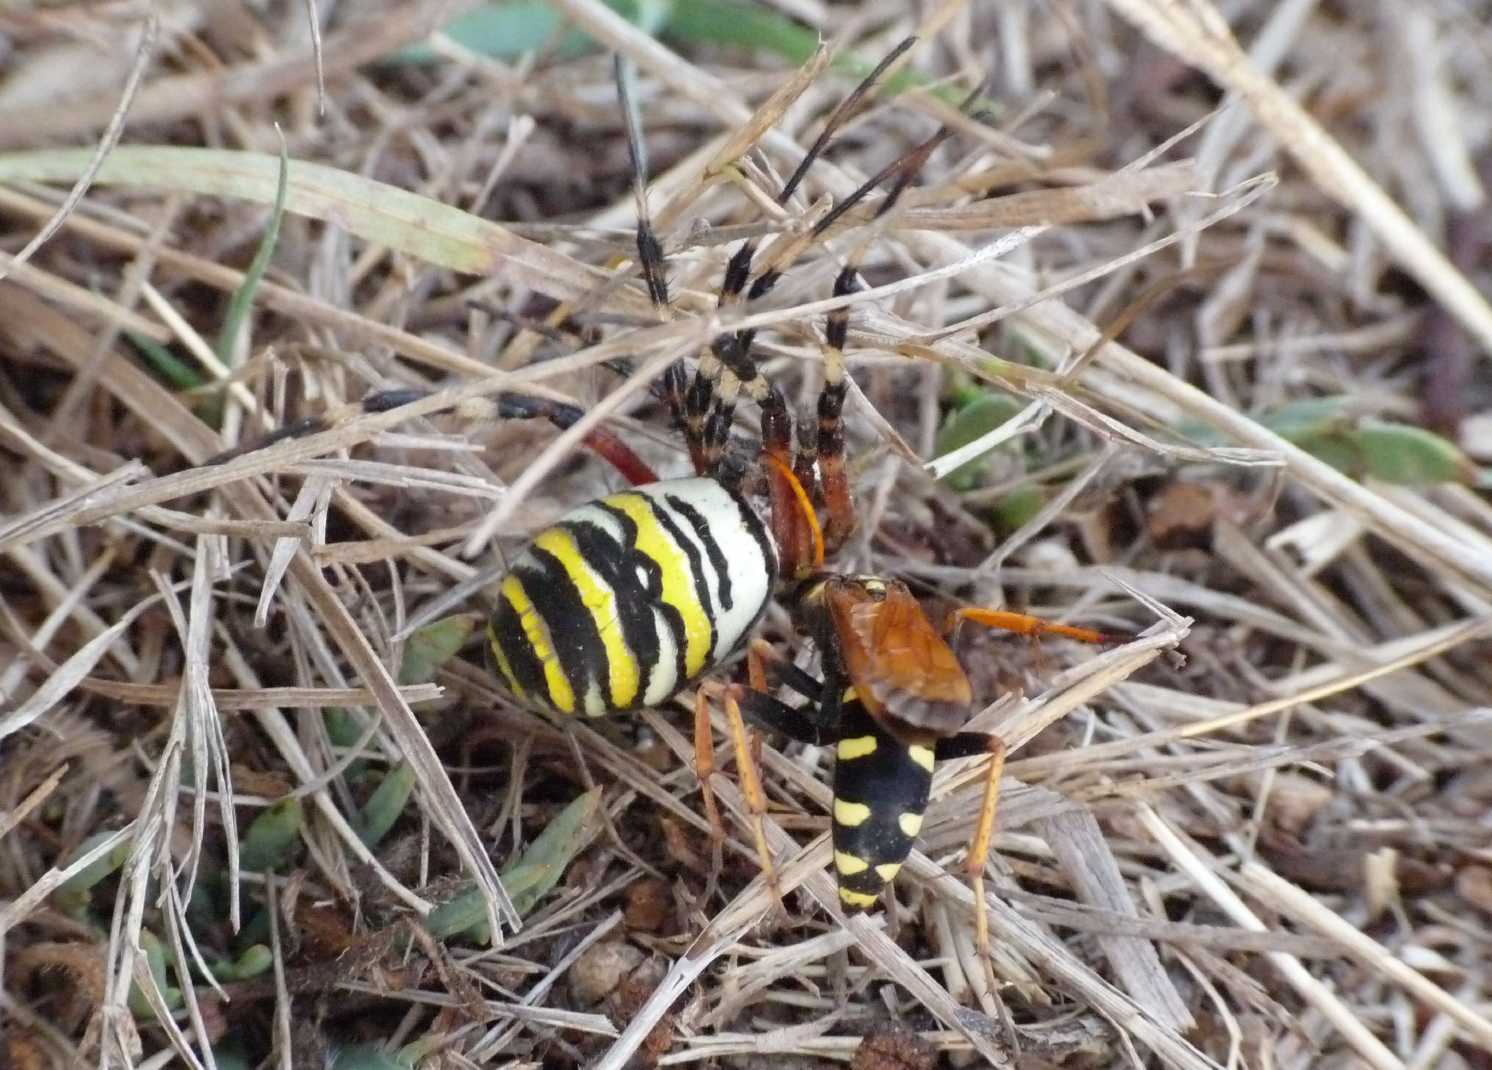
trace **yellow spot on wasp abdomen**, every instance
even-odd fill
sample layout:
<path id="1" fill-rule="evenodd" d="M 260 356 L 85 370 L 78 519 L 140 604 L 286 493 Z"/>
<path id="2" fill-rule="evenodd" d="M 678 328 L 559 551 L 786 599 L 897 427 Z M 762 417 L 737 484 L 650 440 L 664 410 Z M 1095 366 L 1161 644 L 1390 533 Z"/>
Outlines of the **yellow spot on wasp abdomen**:
<path id="1" fill-rule="evenodd" d="M 915 838 L 920 832 L 924 819 L 924 814 L 905 812 L 899 816 L 898 823 L 903 833 L 910 838 Z"/>
<path id="2" fill-rule="evenodd" d="M 869 819 L 871 812 L 870 807 L 864 804 L 837 799 L 834 803 L 834 819 L 836 823 L 848 827 L 857 827 Z"/>
<path id="3" fill-rule="evenodd" d="M 842 902 L 851 909 L 867 910 L 875 905 L 877 898 L 876 894 L 868 894 L 841 887 L 839 893 Z"/>
<path id="4" fill-rule="evenodd" d="M 902 867 L 902 863 L 888 863 L 875 866 L 876 874 L 884 881 L 888 883 L 892 881 Z"/>
<path id="5" fill-rule="evenodd" d="M 861 737 L 841 739 L 837 744 L 836 753 L 838 759 L 847 761 L 865 757 L 874 753 L 877 748 L 877 738 L 873 735 L 866 735 Z"/>
<path id="6" fill-rule="evenodd" d="M 935 754 L 931 748 L 920 745 L 913 745 L 908 747 L 908 757 L 916 764 L 930 773 L 934 772 L 935 760 Z"/>
<path id="7" fill-rule="evenodd" d="M 835 851 L 834 857 L 837 871 L 843 876 L 852 876 L 865 871 L 869 868 L 869 862 L 848 852 Z"/>
<path id="8" fill-rule="evenodd" d="M 551 704 L 560 712 L 575 713 L 575 697 L 573 689 L 563 670 L 545 624 L 525 592 L 521 582 L 516 575 L 510 574 L 502 583 L 500 590 L 518 616 L 525 635 L 536 658 L 542 663 Z"/>

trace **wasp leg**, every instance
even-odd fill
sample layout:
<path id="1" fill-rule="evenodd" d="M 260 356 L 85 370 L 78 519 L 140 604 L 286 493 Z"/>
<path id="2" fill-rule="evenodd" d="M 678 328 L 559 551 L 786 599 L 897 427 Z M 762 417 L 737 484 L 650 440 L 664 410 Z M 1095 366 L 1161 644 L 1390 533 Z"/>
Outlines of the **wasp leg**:
<path id="1" fill-rule="evenodd" d="M 1131 636 L 1124 633 L 1112 633 L 1053 622 L 1037 617 L 1013 612 L 973 607 L 961 607 L 950 612 L 944 626 L 945 634 L 951 633 L 963 619 L 985 626 L 1025 636 L 1057 635 L 1092 644 L 1108 644 L 1126 642 Z"/>
<path id="2" fill-rule="evenodd" d="M 801 708 L 791 706 L 769 695 L 751 690 L 738 695 L 738 707 L 754 725 L 802 743 L 821 746 L 837 742 L 839 734 L 836 720 L 824 716 L 818 704 L 810 704 Z"/>
<path id="3" fill-rule="evenodd" d="M 752 640 L 747 652 L 748 679 L 753 690 L 757 692 L 769 692 L 780 684 L 784 685 L 816 705 L 820 700 L 823 684 L 809 673 L 795 665 L 790 659 L 764 639 L 758 638 Z"/>
<path id="4" fill-rule="evenodd" d="M 936 759 L 943 760 L 988 754 L 986 774 L 978 821 L 967 854 L 965 869 L 974 891 L 977 946 L 982 960 L 988 961 L 990 949 L 988 915 L 984 886 L 984 875 L 994 828 L 999 798 L 999 784 L 1006 756 L 1006 748 L 1002 738 L 993 734 L 965 732 L 940 740 L 936 747 Z"/>

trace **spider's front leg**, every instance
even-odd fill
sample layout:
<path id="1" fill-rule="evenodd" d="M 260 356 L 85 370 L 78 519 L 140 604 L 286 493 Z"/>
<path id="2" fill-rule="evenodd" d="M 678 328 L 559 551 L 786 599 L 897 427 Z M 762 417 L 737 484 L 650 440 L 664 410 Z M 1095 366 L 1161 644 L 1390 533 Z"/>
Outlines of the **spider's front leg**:
<path id="1" fill-rule="evenodd" d="M 826 513 L 824 532 L 827 553 L 831 554 L 844 544 L 857 525 L 845 464 L 845 437 L 842 414 L 848 386 L 846 375 L 844 351 L 848 333 L 849 307 L 845 306 L 829 312 L 826 328 L 824 383 L 818 402 L 815 456 Z M 842 270 L 835 280 L 834 297 L 846 296 L 860 289 L 856 267 L 850 266 Z"/>

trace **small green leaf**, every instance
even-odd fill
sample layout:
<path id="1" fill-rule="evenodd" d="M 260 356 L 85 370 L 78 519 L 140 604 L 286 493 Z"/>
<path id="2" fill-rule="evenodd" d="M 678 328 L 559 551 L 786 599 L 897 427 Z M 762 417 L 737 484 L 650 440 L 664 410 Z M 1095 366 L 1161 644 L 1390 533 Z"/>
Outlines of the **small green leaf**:
<path id="1" fill-rule="evenodd" d="M 806 62 L 818 46 L 820 34 L 762 3 L 739 0 L 606 0 L 608 6 L 648 33 L 685 45 L 762 49 L 797 65 Z M 481 5 L 445 26 L 443 33 L 477 54 L 509 59 L 543 49 L 563 59 L 596 47 L 587 34 L 567 28 L 562 13 L 546 0 L 510 0 Z M 884 81 L 881 92 L 886 98 L 920 86 L 945 103 L 960 104 L 965 94 L 959 87 L 933 83 L 919 72 L 905 68 Z M 858 80 L 869 74 L 878 60 L 841 50 L 832 60 L 832 68 Z M 398 52 L 396 59 L 406 62 L 434 62 L 438 54 L 426 45 L 413 45 Z M 998 113 L 997 103 L 981 98 L 974 108 Z"/>
<path id="2" fill-rule="evenodd" d="M 402 686 L 431 682 L 439 669 L 454 657 L 470 637 L 479 620 L 474 614 L 465 613 L 444 618 L 414 632 L 406 644 L 398 676 Z"/>
<path id="3" fill-rule="evenodd" d="M 141 354 L 145 363 L 166 385 L 181 391 L 191 390 L 202 386 L 206 381 L 196 367 L 180 359 L 167 348 L 148 337 L 127 331 L 125 337 Z"/>
<path id="4" fill-rule="evenodd" d="M 262 975 L 273 966 L 273 955 L 271 949 L 263 943 L 255 943 L 242 952 L 236 960 L 219 960 L 210 966 L 214 979 L 221 983 L 246 980 Z"/>
<path id="5" fill-rule="evenodd" d="M 511 60 L 528 53 L 544 49 L 561 58 L 568 58 L 581 54 L 593 45 L 590 38 L 578 31 L 570 31 L 559 37 L 565 25 L 564 17 L 546 0 L 516 0 L 506 3 L 480 5 L 447 24 L 441 32 L 462 47 L 476 54 Z M 437 51 L 420 43 L 403 49 L 392 58 L 404 62 L 427 63 L 438 61 Z"/>
<path id="6" fill-rule="evenodd" d="M 1432 432 L 1414 426 L 1353 416 L 1351 398 L 1337 396 L 1294 400 L 1257 417 L 1257 421 L 1286 440 L 1347 475 L 1412 486 L 1427 486 L 1442 483 L 1476 484 L 1480 477 L 1478 469 L 1452 442 Z M 1209 427 L 1187 424 L 1179 430 L 1187 440 L 1203 445 L 1220 445 L 1225 440 Z"/>
<path id="7" fill-rule="evenodd" d="M 808 60 L 819 45 L 819 31 L 801 25 L 766 4 L 741 0 L 683 0 L 672 4 L 670 16 L 662 28 L 662 36 L 684 44 L 760 48 L 800 65 Z M 870 74 L 881 57 L 869 58 L 843 50 L 833 56 L 832 69 L 859 80 Z M 915 70 L 905 68 L 885 80 L 877 94 L 884 100 L 913 88 L 929 86 L 929 79 Z M 967 91 L 952 85 L 932 85 L 929 92 L 944 103 L 960 105 Z M 971 109 L 1000 112 L 997 102 L 980 98 Z M 624 10 L 633 5 L 612 3 Z"/>
<path id="8" fill-rule="evenodd" d="M 1387 482 L 1411 486 L 1425 486 L 1443 483 L 1474 483 L 1478 477 L 1475 466 L 1453 443 L 1435 433 L 1416 427 L 1365 419 L 1357 430 L 1356 436 L 1366 475 Z"/>
<path id="9" fill-rule="evenodd" d="M 1025 406 L 1013 396 L 991 391 L 982 391 L 974 400 L 951 413 L 936 436 L 935 453 L 941 456 L 977 440 L 1016 416 Z M 957 491 L 967 491 L 978 485 L 988 468 L 990 455 L 986 453 L 972 459 L 944 476 L 942 480 Z M 1004 443 L 1005 447 L 1012 447 L 1014 443 Z"/>
<path id="10" fill-rule="evenodd" d="M 417 1038 L 399 1049 L 396 1057 L 409 1066 L 419 1066 L 425 1058 L 438 1052 L 450 1042 L 450 1036 L 443 1032 L 431 1032 Z"/>
<path id="11" fill-rule="evenodd" d="M 1259 422 L 1285 439 L 1298 444 L 1299 440 L 1328 434 L 1343 427 L 1352 416 L 1349 399 L 1339 396 L 1299 399 L 1278 406 L 1259 418 Z"/>
<path id="12" fill-rule="evenodd" d="M 334 747 L 349 749 L 356 747 L 362 740 L 367 730 L 367 720 L 360 714 L 339 707 L 328 707 L 324 713 L 324 723 L 328 738 Z M 356 758 L 345 768 L 344 777 L 349 784 L 361 785 L 366 782 L 374 766 L 367 759 Z"/>
<path id="13" fill-rule="evenodd" d="M 254 944 L 268 942 L 272 937 L 269 914 L 267 909 L 257 909 L 251 914 L 242 928 L 234 939 L 235 946 L 246 950 L 251 948 Z"/>
<path id="14" fill-rule="evenodd" d="M 574 857 L 596 834 L 602 791 L 597 787 L 581 795 L 556 816 L 534 840 L 513 867 L 532 867 L 546 870 L 541 880 L 532 887 L 511 895 L 515 907 L 521 915 L 532 910 L 539 900 L 555 886 Z"/>
<path id="15" fill-rule="evenodd" d="M 67 897 L 83 896 L 85 903 L 87 892 L 94 886 L 118 870 L 129 856 L 131 843 L 127 840 L 62 883 L 54 894 Z M 93 833 L 82 842 L 70 857 L 80 857 L 116 833 L 108 831 Z"/>
<path id="16" fill-rule="evenodd" d="M 366 730 L 366 725 L 359 716 L 341 707 L 328 707 L 324 714 L 324 724 L 329 739 L 336 747 L 347 748 L 357 745 Z"/>
<path id="17" fill-rule="evenodd" d="M 265 810 L 254 819 L 240 845 L 240 865 L 243 870 L 254 872 L 271 871 L 287 861 L 292 850 L 298 843 L 303 821 L 303 808 L 299 798 L 291 796 L 276 803 Z"/>
<path id="18" fill-rule="evenodd" d="M 173 1010 L 182 1004 L 182 994 L 180 989 L 168 984 L 164 946 L 149 929 L 143 929 L 140 935 L 140 947 L 144 951 L 149 971 L 167 1006 Z M 130 1011 L 139 1019 L 154 1018 L 154 1011 L 143 990 L 132 981 L 129 998 Z"/>
<path id="19" fill-rule="evenodd" d="M 232 1040 L 228 1040 L 220 1047 L 215 1045 L 212 1050 L 214 1059 L 218 1070 L 253 1070 L 253 1065 L 239 1047 Z"/>
<path id="20" fill-rule="evenodd" d="M 1013 532 L 1032 519 L 1046 504 L 1047 496 L 1043 488 L 1034 483 L 1029 483 L 1014 490 L 1000 499 L 993 508 L 992 517 L 996 530 L 1002 533 Z"/>
<path id="21" fill-rule="evenodd" d="M 412 768 L 406 763 L 400 763 L 387 772 L 358 815 L 357 828 L 360 839 L 368 847 L 374 847 L 383 839 L 398 820 L 411 797 L 416 781 Z"/>
<path id="22" fill-rule="evenodd" d="M 1362 464 L 1357 442 L 1350 430 L 1338 430 L 1319 434 L 1302 436 L 1290 440 L 1295 445 L 1339 471 L 1355 478 L 1361 474 Z"/>

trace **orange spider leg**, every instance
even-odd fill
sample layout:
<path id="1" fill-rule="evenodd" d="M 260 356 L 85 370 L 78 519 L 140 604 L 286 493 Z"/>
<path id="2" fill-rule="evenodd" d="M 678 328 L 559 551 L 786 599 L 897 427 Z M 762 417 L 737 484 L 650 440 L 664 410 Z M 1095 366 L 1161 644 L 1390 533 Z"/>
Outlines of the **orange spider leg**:
<path id="1" fill-rule="evenodd" d="M 767 800 L 756 763 L 752 759 L 747 730 L 736 696 L 737 687 L 727 687 L 724 694 L 724 703 L 737 762 L 738 777 L 750 818 L 752 835 L 764 878 L 770 894 L 780 913 L 785 913 L 773 856 L 766 838 L 765 823 Z"/>

